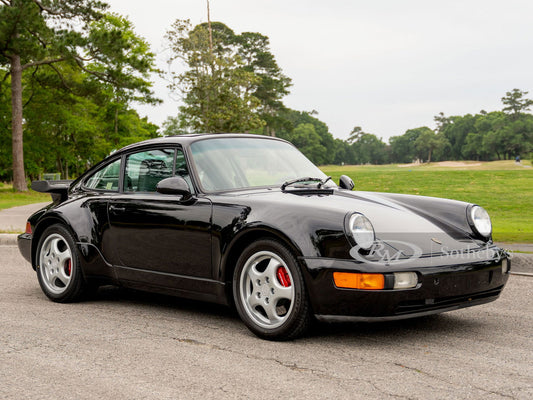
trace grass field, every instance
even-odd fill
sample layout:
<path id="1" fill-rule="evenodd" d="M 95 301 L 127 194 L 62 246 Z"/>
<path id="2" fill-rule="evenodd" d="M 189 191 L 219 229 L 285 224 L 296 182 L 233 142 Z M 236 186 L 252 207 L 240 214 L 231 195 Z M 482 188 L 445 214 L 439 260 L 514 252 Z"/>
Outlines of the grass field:
<path id="1" fill-rule="evenodd" d="M 388 165 L 384 166 L 322 166 L 322 170 L 337 182 L 341 174 L 349 175 L 354 181 L 356 190 L 403 193 L 454 199 L 475 203 L 484 207 L 490 214 L 493 225 L 493 236 L 495 241 L 533 243 L 533 168 L 515 165 L 514 161 L 500 161 L 487 163 L 476 163 L 470 162 L 460 165 L 432 163 L 431 165 L 411 166 Z M 523 165 L 532 165 L 528 162 Z"/>
<path id="2" fill-rule="evenodd" d="M 480 163 L 471 162 L 461 163 L 433 163 L 429 165 L 415 165 L 355 166 L 322 166 L 322 170 L 337 182 L 341 174 L 349 175 L 354 180 L 356 190 L 402 193 L 449 198 L 475 203 L 485 207 L 491 216 L 495 241 L 533 243 L 533 169 L 518 165 L 511 161 L 496 161 L 498 162 Z M 0 183 L 0 209 L 33 203 L 50 201 L 50 195 L 30 191 L 26 193 L 14 193 L 10 185 Z M 531 166 L 530 162 L 522 162 L 527 166 Z"/>
<path id="3" fill-rule="evenodd" d="M 29 204 L 43 202 L 51 201 L 51 198 L 49 194 L 40 193 L 31 190 L 27 192 L 23 193 L 18 193 L 14 192 L 11 185 L 5 184 L 0 182 L 0 210 L 2 209 Z"/>

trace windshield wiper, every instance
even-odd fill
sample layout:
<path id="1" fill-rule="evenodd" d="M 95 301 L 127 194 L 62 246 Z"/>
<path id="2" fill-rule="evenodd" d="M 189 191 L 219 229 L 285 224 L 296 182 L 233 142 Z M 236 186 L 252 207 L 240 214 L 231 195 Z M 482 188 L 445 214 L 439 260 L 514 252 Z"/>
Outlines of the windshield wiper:
<path id="1" fill-rule="evenodd" d="M 307 177 L 299 178 L 287 181 L 282 184 L 281 189 L 281 190 L 285 190 L 286 187 L 292 185 L 296 183 L 305 182 L 318 182 L 317 188 L 321 188 L 327 181 L 331 180 L 331 176 L 329 176 L 324 179 L 320 178 Z"/>

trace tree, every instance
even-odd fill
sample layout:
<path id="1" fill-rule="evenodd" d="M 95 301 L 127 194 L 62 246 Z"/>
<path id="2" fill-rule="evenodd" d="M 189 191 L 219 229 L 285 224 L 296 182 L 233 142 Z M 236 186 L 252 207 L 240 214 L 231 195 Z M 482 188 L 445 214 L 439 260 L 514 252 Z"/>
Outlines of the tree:
<path id="1" fill-rule="evenodd" d="M 502 112 L 496 111 L 488 113 L 486 112 L 475 115 L 475 121 L 473 129 L 467 135 L 463 151 L 463 156 L 468 159 L 475 158 L 479 160 L 492 160 L 496 158 L 500 159 L 503 154 L 503 143 L 505 136 L 505 128 L 508 123 L 508 117 Z"/>
<path id="2" fill-rule="evenodd" d="M 318 113 L 314 110 L 310 112 L 302 111 L 297 111 L 286 108 L 279 112 L 277 119 L 278 127 L 276 135 L 281 138 L 288 140 L 292 140 L 292 135 L 295 128 L 303 124 L 310 124 L 314 127 L 314 131 L 319 137 L 321 146 L 325 149 L 324 153 L 320 158 L 320 163 L 332 163 L 335 157 L 335 153 L 336 149 L 335 140 L 329 130 L 328 126 L 322 121 L 317 118 Z"/>
<path id="3" fill-rule="evenodd" d="M 529 93 L 515 88 L 511 92 L 506 92 L 506 96 L 502 97 L 502 102 L 506 107 L 503 108 L 503 112 L 511 115 L 512 119 L 514 120 L 518 119 L 520 115 L 529 110 L 533 104 L 533 100 L 524 97 Z"/>
<path id="4" fill-rule="evenodd" d="M 213 46 L 211 50 L 208 25 L 202 24 L 193 28 L 188 20 L 177 20 L 166 34 L 166 38 L 173 53 L 169 61 L 170 63 L 178 59 L 184 63 L 187 70 L 181 73 L 171 73 L 172 83 L 169 87 L 182 93 L 184 105 L 180 107 L 180 120 L 182 128 L 188 128 L 195 132 L 209 132 L 218 133 L 223 132 L 248 131 L 262 127 L 265 123 L 258 114 L 261 102 L 254 94 L 260 81 L 258 76 L 246 69 L 241 57 L 233 46 L 234 32 L 222 23 L 212 23 Z"/>
<path id="5" fill-rule="evenodd" d="M 9 95 L 10 83 L 5 81 L 0 81 L 0 180 L 10 172 L 12 162 L 11 145 L 12 140 L 10 132 L 11 130 L 11 120 L 10 116 L 11 112 L 9 105 L 10 96 Z M 0 68 L 0 73 L 3 72 Z"/>
<path id="6" fill-rule="evenodd" d="M 316 133 L 314 125 L 307 123 L 301 123 L 293 131 L 290 139 L 293 144 L 313 162 L 316 164 L 323 164 L 326 160 L 325 153 L 326 155 L 326 149 L 321 144 L 320 136 Z"/>
<path id="7" fill-rule="evenodd" d="M 348 143 L 353 143 L 358 141 L 362 136 L 366 134 L 362 129 L 360 126 L 355 126 L 351 131 L 349 136 L 347 140 Z"/>
<path id="8" fill-rule="evenodd" d="M 283 128 L 284 122 L 279 115 L 285 108 L 281 100 L 289 91 L 291 80 L 282 72 L 269 48 L 269 38 L 257 32 L 246 32 L 238 34 L 221 22 L 216 22 L 200 24 L 192 28 L 188 20 L 177 20 L 167 33 L 166 37 L 173 52 L 170 62 L 180 59 L 188 70 L 184 73 L 171 74 L 173 82 L 169 87 L 182 93 L 185 106 L 180 108 L 183 129 L 188 127 L 202 131 L 229 131 L 229 121 L 233 120 L 233 130 L 262 132 L 264 134 L 275 136 L 278 129 Z M 232 112 L 232 108 L 239 108 L 238 114 Z M 219 76 L 224 80 L 225 85 L 221 86 Z"/>
<path id="9" fill-rule="evenodd" d="M 350 152 L 349 145 L 346 141 L 339 139 L 334 139 L 335 150 L 334 151 L 334 156 L 330 162 L 340 165 L 352 164 L 356 162 L 350 158 Z"/>
<path id="10" fill-rule="evenodd" d="M 452 122 L 450 118 L 446 117 L 444 113 L 440 112 L 438 115 L 434 116 L 434 120 L 436 124 L 436 132 L 439 133 L 441 132 Z"/>
<path id="11" fill-rule="evenodd" d="M 97 78 L 108 84 L 107 89 L 112 100 L 111 104 L 114 115 L 114 124 L 113 129 L 116 143 L 120 142 L 119 127 L 119 113 L 128 112 L 127 107 L 132 101 L 150 104 L 159 104 L 161 100 L 154 97 L 149 79 L 151 73 L 161 72 L 155 68 L 155 56 L 150 51 L 148 43 L 134 32 L 132 23 L 128 19 L 116 14 L 105 14 L 99 19 L 91 23 L 91 28 L 88 38 L 91 47 L 98 49 L 99 53 L 97 57 L 98 63 L 89 64 L 89 72 Z"/>
<path id="12" fill-rule="evenodd" d="M 467 136 L 462 151 L 463 156 L 467 159 L 476 159 L 479 161 L 482 156 L 483 158 L 483 134 L 471 132 Z"/>
<path id="13" fill-rule="evenodd" d="M 14 189 L 20 191 L 27 190 L 24 171 L 22 117 L 23 113 L 22 90 L 22 75 L 24 70 L 42 65 L 52 65 L 58 62 L 66 60 L 77 53 L 69 43 L 75 46 L 82 44 L 83 35 L 73 29 L 69 29 L 65 21 L 69 20 L 86 28 L 88 20 L 99 17 L 104 10 L 104 5 L 97 1 L 86 0 L 77 2 L 69 1 L 5 0 L 0 8 L 0 64 L 9 66 L 9 72 L 11 76 L 12 124 L 13 167 Z"/>
<path id="14" fill-rule="evenodd" d="M 162 127 L 162 134 L 165 136 L 173 136 L 185 134 L 189 133 L 181 127 L 180 123 L 180 119 L 178 117 L 168 116 L 164 122 L 163 120 Z"/>
<path id="15" fill-rule="evenodd" d="M 524 97 L 529 93 L 518 89 L 514 89 L 510 92 L 507 92 L 505 97 L 502 98 L 502 103 L 507 106 L 503 108 L 503 112 L 507 114 L 510 120 L 505 128 L 505 135 L 502 139 L 505 158 L 513 157 L 520 154 L 529 153 L 533 148 L 533 116 L 527 113 L 533 104 L 533 100 Z"/>
<path id="16" fill-rule="evenodd" d="M 418 154 L 417 149 L 415 144 L 417 140 L 421 133 L 421 128 L 417 128 L 415 129 L 411 129 L 406 131 L 404 135 L 391 137 L 389 141 L 391 149 L 391 154 L 392 160 L 390 161 L 401 163 L 410 163 L 418 158 Z"/>
<path id="17" fill-rule="evenodd" d="M 427 127 L 418 128 L 420 131 L 419 137 L 415 140 L 415 145 L 417 149 L 420 153 L 427 153 L 427 162 L 430 163 L 433 151 L 434 151 L 445 146 L 447 142 L 446 138 L 442 135 L 436 134 L 434 131 Z"/>
<path id="18" fill-rule="evenodd" d="M 44 172 L 59 171 L 64 178 L 76 176 L 114 150 L 131 143 L 157 136 L 157 127 L 142 118 L 125 103 L 119 104 L 122 110 L 117 122 L 115 118 L 116 99 L 106 83 L 95 79 L 75 66 L 61 63 L 56 65 L 61 77 L 50 68 L 41 68 L 30 75 L 24 75 L 25 98 L 32 98 L 24 107 L 24 145 L 26 174 L 31 179 L 36 179 Z M 11 155 L 7 157 L 0 156 L 0 180 L 11 179 Z M 8 141 L 5 146 L 0 146 L 1 151 L 9 149 L 10 136 L 8 128 L 0 132 L 0 142 Z M 0 106 L 0 121 L 10 120 L 10 111 Z M 118 126 L 118 138 L 115 134 L 114 126 Z"/>
<path id="19" fill-rule="evenodd" d="M 533 116 L 529 111 L 533 101 L 526 98 L 527 93 L 518 89 L 514 89 L 501 99 L 504 105 L 503 111 L 489 112 L 483 110 L 474 115 L 468 114 L 460 116 L 446 116 L 441 112 L 434 117 L 437 126 L 435 135 L 428 127 L 410 129 L 403 135 L 390 138 L 390 150 L 393 161 L 400 162 L 407 162 L 417 157 L 432 159 L 445 159 L 449 160 L 472 159 L 484 160 L 505 159 L 530 152 L 533 148 Z"/>
<path id="20" fill-rule="evenodd" d="M 379 138 L 375 135 L 363 132 L 356 141 L 352 142 L 351 146 L 356 158 L 356 162 L 360 164 L 384 164 L 387 160 L 386 144 Z"/>
<path id="21" fill-rule="evenodd" d="M 279 125 L 278 116 L 279 112 L 285 108 L 281 100 L 284 96 L 288 94 L 291 83 L 291 79 L 282 73 L 282 72 L 269 48 L 269 38 L 259 33 L 249 32 L 245 32 L 240 35 L 235 35 L 233 39 L 238 54 L 241 58 L 243 65 L 243 69 L 254 74 L 258 79 L 254 88 L 253 95 L 261 102 L 258 111 L 261 118 L 265 123 L 263 132 L 268 135 L 274 136 Z"/>
<path id="22" fill-rule="evenodd" d="M 147 73 L 153 70 L 153 54 L 146 52 L 134 52 L 131 45 L 139 40 L 121 40 L 127 36 L 134 37 L 131 28 L 118 19 L 104 14 L 108 4 L 97 0 L 1 0 L 0 11 L 0 66 L 7 67 L 11 82 L 13 182 L 14 189 L 20 191 L 26 190 L 23 149 L 23 73 L 32 76 L 41 68 L 48 68 L 59 75 L 63 85 L 68 85 L 57 65 L 66 64 L 77 67 L 98 80 L 104 81 L 113 87 L 126 87 L 136 79 L 136 85 L 129 86 L 130 90 L 148 93 L 143 89 L 149 90 L 150 83 L 145 80 Z M 142 76 L 134 78 L 136 72 L 140 72 Z M 123 71 L 117 71 L 120 65 Z"/>
<path id="23" fill-rule="evenodd" d="M 463 158 L 462 150 L 467 136 L 470 132 L 475 132 L 475 125 L 477 117 L 470 114 L 467 114 L 463 116 L 453 116 L 449 117 L 449 123 L 444 126 L 442 130 L 438 132 L 438 133 L 443 135 L 449 143 L 449 147 L 448 152 L 445 156 L 445 158 L 450 159 L 459 160 Z"/>

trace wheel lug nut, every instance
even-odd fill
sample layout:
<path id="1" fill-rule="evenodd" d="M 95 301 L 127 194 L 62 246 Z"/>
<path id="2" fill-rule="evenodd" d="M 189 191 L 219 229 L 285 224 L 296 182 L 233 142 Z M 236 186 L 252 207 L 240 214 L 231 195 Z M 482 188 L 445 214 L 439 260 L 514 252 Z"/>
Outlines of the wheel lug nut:
<path id="1" fill-rule="evenodd" d="M 274 294 L 275 293 L 274 288 L 271 288 L 271 293 Z"/>

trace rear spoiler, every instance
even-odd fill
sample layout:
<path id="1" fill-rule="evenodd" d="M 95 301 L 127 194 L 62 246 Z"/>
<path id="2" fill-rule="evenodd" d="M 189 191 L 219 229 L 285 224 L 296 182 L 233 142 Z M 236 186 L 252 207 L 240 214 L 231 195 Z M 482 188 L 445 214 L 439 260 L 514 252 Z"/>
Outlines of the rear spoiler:
<path id="1" fill-rule="evenodd" d="M 46 193 L 50 193 L 53 201 L 57 201 L 61 202 L 66 200 L 68 197 L 68 191 L 73 180 L 56 180 L 52 181 L 45 180 L 41 181 L 32 181 L 31 186 L 32 190 L 39 192 Z"/>

